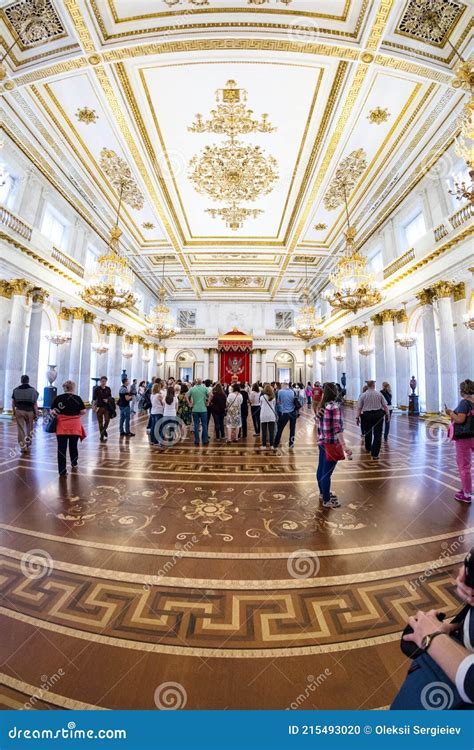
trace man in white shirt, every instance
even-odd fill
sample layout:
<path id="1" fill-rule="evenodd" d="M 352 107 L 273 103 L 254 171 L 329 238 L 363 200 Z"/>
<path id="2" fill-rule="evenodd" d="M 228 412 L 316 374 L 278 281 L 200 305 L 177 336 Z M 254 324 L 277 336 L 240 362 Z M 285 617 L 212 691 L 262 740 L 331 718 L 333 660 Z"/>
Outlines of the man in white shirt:
<path id="1" fill-rule="evenodd" d="M 365 448 L 367 452 L 370 452 L 373 460 L 378 460 L 381 446 L 384 417 L 390 420 L 390 413 L 387 402 L 381 393 L 375 390 L 376 380 L 367 380 L 367 390 L 360 395 L 357 406 L 356 421 L 358 425 L 362 422 L 362 428 L 365 440 Z"/>

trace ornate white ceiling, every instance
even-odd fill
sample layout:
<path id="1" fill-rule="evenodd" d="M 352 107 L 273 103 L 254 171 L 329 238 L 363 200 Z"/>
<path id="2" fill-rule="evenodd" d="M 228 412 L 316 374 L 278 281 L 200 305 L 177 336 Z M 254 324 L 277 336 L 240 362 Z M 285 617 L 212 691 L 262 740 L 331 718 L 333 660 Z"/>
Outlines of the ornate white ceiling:
<path id="1" fill-rule="evenodd" d="M 418 25 L 416 13 L 421 0 L 270 0 L 262 3 L 240 0 L 112 0 L 23 0 L 1 3 L 0 42 L 4 50 L 12 43 L 14 30 L 23 38 L 8 57 L 9 77 L 1 88 L 5 129 L 35 163 L 78 206 L 86 219 L 105 237 L 117 196 L 99 165 L 101 148 L 112 149 L 128 162 L 145 199 L 142 210 L 125 207 L 124 236 L 131 263 L 148 284 L 157 289 L 163 253 L 167 256 L 168 288 L 178 297 L 282 299 L 302 287 L 306 261 L 314 289 L 323 286 L 338 249 L 344 220 L 340 210 L 327 211 L 322 198 L 338 164 L 351 151 L 364 147 L 368 166 L 349 197 L 361 239 L 367 239 L 420 177 L 419 163 L 429 164 L 452 142 L 455 114 L 463 95 L 452 85 L 455 60 L 448 38 L 467 54 L 473 9 L 457 0 L 443 0 L 445 24 L 435 39 Z M 215 94 L 231 78 L 248 93 L 247 105 L 258 119 L 265 112 L 276 131 L 238 136 L 245 145 L 256 145 L 277 161 L 278 179 L 268 193 L 245 205 L 262 212 L 234 231 L 205 210 L 220 207 L 198 192 L 189 178 L 189 161 L 207 146 L 224 144 L 223 135 L 189 131 L 197 112 L 205 119 L 216 105 Z M 50 6 L 47 25 L 24 22 L 44 2 Z"/>

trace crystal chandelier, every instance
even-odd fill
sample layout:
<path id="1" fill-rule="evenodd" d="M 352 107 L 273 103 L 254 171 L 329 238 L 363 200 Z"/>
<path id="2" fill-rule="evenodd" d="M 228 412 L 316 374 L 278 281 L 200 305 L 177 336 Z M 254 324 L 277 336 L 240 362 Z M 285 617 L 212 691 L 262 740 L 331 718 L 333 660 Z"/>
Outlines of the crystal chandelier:
<path id="1" fill-rule="evenodd" d="M 63 330 L 55 330 L 45 334 L 45 337 L 51 345 L 52 344 L 58 346 L 62 345 L 71 341 L 72 335 L 71 333 Z"/>
<path id="2" fill-rule="evenodd" d="M 318 338 L 324 335 L 324 331 L 321 327 L 321 321 L 316 318 L 315 308 L 311 303 L 308 283 L 307 268 L 307 261 L 305 258 L 305 284 L 302 295 L 303 303 L 299 311 L 294 320 L 294 324 L 289 330 L 292 334 L 305 340 L 309 340 L 314 338 Z"/>
<path id="3" fill-rule="evenodd" d="M 114 152 L 104 148 L 101 153 L 101 166 L 115 188 L 119 190 L 119 198 L 115 225 L 110 229 L 110 238 L 108 250 L 98 258 L 96 265 L 88 274 L 86 280 L 86 285 L 81 294 L 83 300 L 89 304 L 104 308 L 107 313 L 114 309 L 121 310 L 132 307 L 137 302 L 137 296 L 133 293 L 134 276 L 125 258 L 119 254 L 119 242 L 123 231 L 118 227 L 122 201 L 139 210 L 143 205 L 143 196 L 139 190 L 127 164 Z"/>
<path id="4" fill-rule="evenodd" d="M 263 114 L 260 119 L 256 119 L 252 110 L 247 107 L 247 91 L 238 87 L 234 80 L 229 80 L 225 87 L 216 92 L 217 107 L 211 111 L 209 119 L 204 120 L 201 114 L 196 114 L 194 122 L 188 129 L 194 133 L 209 133 L 227 136 L 224 144 L 207 146 L 189 161 L 189 178 L 198 193 L 206 195 L 213 201 L 226 203 L 227 207 L 205 210 L 214 218 L 222 218 L 230 229 L 235 231 L 242 227 L 246 219 L 255 218 L 264 211 L 241 206 L 241 202 L 252 202 L 272 191 L 278 178 L 278 168 L 276 160 L 271 156 L 265 154 L 261 147 L 238 140 L 238 136 L 256 133 L 272 133 L 275 129 L 268 121 L 268 114 Z"/>
<path id="5" fill-rule="evenodd" d="M 164 274 L 165 258 L 163 255 L 162 278 L 161 287 L 158 294 L 159 302 L 152 310 L 150 316 L 146 316 L 147 327 L 145 333 L 160 340 L 173 337 L 181 330 L 175 325 L 174 320 L 169 307 L 165 304 L 166 292 L 164 282 Z"/>
<path id="6" fill-rule="evenodd" d="M 133 350 L 131 349 L 122 349 L 122 357 L 128 360 L 129 358 L 130 360 L 133 356 Z"/>
<path id="7" fill-rule="evenodd" d="M 366 258 L 355 248 L 355 240 L 356 228 L 351 225 L 348 204 L 348 193 L 354 186 L 366 167 L 366 155 L 362 148 L 353 152 L 340 163 L 333 179 L 324 198 L 325 207 L 330 211 L 344 203 L 347 223 L 347 229 L 344 233 L 346 244 L 343 256 L 337 261 L 334 272 L 329 277 L 330 287 L 325 296 L 332 308 L 356 312 L 360 309 L 378 304 L 382 299 L 381 291 L 375 286 L 375 276 L 368 270 Z"/>
<path id="8" fill-rule="evenodd" d="M 335 355 L 334 356 L 334 360 L 338 362 L 342 362 L 345 360 L 345 356 L 347 356 L 343 353 L 339 353 Z"/>
<path id="9" fill-rule="evenodd" d="M 374 351 L 375 347 L 372 345 L 365 345 L 361 344 L 363 345 L 359 345 L 358 350 L 361 355 L 366 357 L 370 355 Z"/>
<path id="10" fill-rule="evenodd" d="M 99 355 L 102 355 L 108 352 L 110 346 L 104 343 L 99 343 L 97 344 L 93 344 L 91 349 Z"/>
<path id="11" fill-rule="evenodd" d="M 415 335 L 404 334 L 400 334 L 395 337 L 395 341 L 401 346 L 407 349 L 413 347 L 416 343 L 417 339 Z"/>
<path id="12" fill-rule="evenodd" d="M 470 181 L 470 186 L 463 181 L 454 179 L 454 189 L 449 189 L 449 193 L 453 195 L 459 200 L 466 199 L 474 206 L 474 96 L 471 95 L 469 102 L 464 106 L 457 123 L 460 131 L 455 141 L 455 151 L 456 155 L 463 159 L 468 166 Z"/>

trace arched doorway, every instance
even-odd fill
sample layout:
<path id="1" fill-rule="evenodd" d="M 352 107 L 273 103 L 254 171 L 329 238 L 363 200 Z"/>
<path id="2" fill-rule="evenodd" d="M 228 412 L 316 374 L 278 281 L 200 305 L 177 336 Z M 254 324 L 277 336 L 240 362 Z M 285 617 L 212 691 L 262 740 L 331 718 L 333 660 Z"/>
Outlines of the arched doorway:
<path id="1" fill-rule="evenodd" d="M 281 383 L 286 382 L 293 382 L 295 378 L 295 359 L 292 353 L 288 351 L 279 351 L 274 359 L 275 367 L 275 377 L 276 381 Z"/>
<path id="2" fill-rule="evenodd" d="M 194 379 L 196 356 L 191 350 L 183 350 L 177 354 L 175 362 L 176 362 L 176 370 L 177 378 L 185 382 L 190 382 Z"/>

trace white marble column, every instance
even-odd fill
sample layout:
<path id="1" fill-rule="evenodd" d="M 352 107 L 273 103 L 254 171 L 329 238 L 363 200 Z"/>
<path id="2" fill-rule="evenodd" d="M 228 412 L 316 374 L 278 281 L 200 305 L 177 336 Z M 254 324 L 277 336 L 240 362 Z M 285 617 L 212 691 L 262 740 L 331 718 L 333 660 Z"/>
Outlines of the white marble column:
<path id="1" fill-rule="evenodd" d="M 31 287 L 29 283 L 22 279 L 15 279 L 10 282 L 12 293 L 12 300 L 9 332 L 5 360 L 5 382 L 4 397 L 6 409 L 11 410 L 11 395 L 13 390 L 20 382 L 21 375 L 23 374 L 27 333 L 26 325 L 29 313 L 26 296 Z"/>
<path id="2" fill-rule="evenodd" d="M 56 360 L 58 377 L 54 385 L 59 388 L 64 381 L 69 378 L 70 359 L 71 345 L 71 341 L 68 341 L 57 347 Z M 62 308 L 59 313 L 58 317 L 60 330 L 63 330 L 72 334 L 72 311 L 68 308 Z"/>
<path id="3" fill-rule="evenodd" d="M 101 325 L 101 332 L 108 336 L 107 342 L 109 347 L 108 354 L 106 375 L 108 379 L 108 386 L 112 389 L 112 393 L 115 393 L 115 375 L 116 359 L 117 343 L 116 341 L 117 337 L 115 332 L 110 325 Z"/>
<path id="4" fill-rule="evenodd" d="M 31 309 L 26 352 L 26 360 L 25 371 L 30 377 L 31 383 L 37 387 L 38 383 L 38 376 L 39 356 L 41 341 L 41 336 L 43 309 L 44 303 L 48 296 L 47 292 L 40 288 L 35 288 L 30 295 L 31 303 Z"/>
<path id="5" fill-rule="evenodd" d="M 148 353 L 150 357 L 150 361 L 148 373 L 148 379 L 150 382 L 152 377 L 156 376 L 157 372 L 157 344 L 151 344 L 149 348 Z"/>
<path id="6" fill-rule="evenodd" d="M 350 398 L 355 401 L 358 399 L 361 391 L 361 376 L 360 363 L 359 340 L 359 328 L 355 327 L 350 328 L 351 336 L 351 387 L 350 391 L 351 393 Z"/>
<path id="7" fill-rule="evenodd" d="M 385 367 L 384 344 L 384 338 L 382 325 L 383 323 L 382 314 L 378 313 L 371 318 L 374 325 L 374 336 L 375 358 L 375 378 L 377 381 L 377 387 L 381 386 L 382 380 L 385 380 Z"/>
<path id="8" fill-rule="evenodd" d="M 265 349 L 261 349 L 261 375 L 260 379 L 263 383 L 267 382 L 267 350 Z"/>
<path id="9" fill-rule="evenodd" d="M 162 368 L 161 366 L 162 376 L 161 374 L 162 379 L 167 380 L 168 376 L 167 369 L 167 360 L 166 356 L 167 352 L 167 349 L 164 345 L 162 348 Z"/>
<path id="10" fill-rule="evenodd" d="M 313 369 L 313 384 L 318 381 L 321 382 L 322 380 L 322 373 L 321 366 L 319 363 L 319 350 L 316 345 L 312 347 Z"/>
<path id="11" fill-rule="evenodd" d="M 253 349 L 251 355 L 251 373 L 252 383 L 256 382 L 259 378 L 260 370 L 260 349 Z"/>
<path id="12" fill-rule="evenodd" d="M 131 360 L 129 377 L 131 382 L 135 378 L 139 383 L 142 379 L 143 372 L 142 349 L 142 344 L 143 340 L 140 336 L 134 335 L 132 338 L 132 358 Z"/>
<path id="13" fill-rule="evenodd" d="M 396 343 L 395 353 L 396 367 L 397 383 L 398 405 L 408 408 L 408 403 L 410 372 L 409 352 L 407 348 Z M 407 318 L 406 312 L 403 310 L 397 312 L 395 317 L 394 326 L 395 337 L 406 333 L 405 329 Z"/>
<path id="14" fill-rule="evenodd" d="M 93 324 L 95 317 L 92 313 L 86 311 L 84 314 L 84 319 L 80 370 L 79 387 L 78 392 L 86 404 L 90 402 L 92 391 L 91 368 L 91 364 Z"/>
<path id="15" fill-rule="evenodd" d="M 343 364 L 344 366 L 343 368 L 346 374 L 346 396 L 349 401 L 353 398 L 352 393 L 352 339 L 349 328 L 343 331 L 344 339 L 344 347 L 346 355 L 346 358 Z"/>
<path id="16" fill-rule="evenodd" d="M 215 347 L 212 351 L 213 365 L 213 377 L 214 381 L 219 381 L 220 376 L 219 369 L 219 356 L 218 351 Z"/>
<path id="17" fill-rule="evenodd" d="M 72 308 L 72 314 L 73 318 L 72 329 L 71 350 L 70 354 L 69 373 L 69 379 L 73 381 L 76 385 L 76 389 L 79 389 L 80 370 L 81 362 L 82 336 L 85 310 L 81 308 Z"/>
<path id="18" fill-rule="evenodd" d="M 395 340 L 394 327 L 394 318 L 397 312 L 393 310 L 385 310 L 382 314 L 383 349 L 384 353 L 384 374 L 382 379 L 378 378 L 377 387 L 379 391 L 382 387 L 382 381 L 385 380 L 390 384 L 392 392 L 392 403 L 394 407 L 398 405 L 396 365 Z"/>
<path id="19" fill-rule="evenodd" d="M 204 348 L 203 350 L 204 354 L 203 361 L 203 375 L 204 379 L 208 379 L 210 376 L 210 349 L 208 348 Z"/>
<path id="20" fill-rule="evenodd" d="M 124 339 L 125 329 L 115 324 L 111 325 L 112 333 L 115 333 L 115 360 L 113 366 L 112 383 L 114 388 L 113 393 L 118 394 L 119 389 L 121 386 L 121 377 L 123 366 L 122 367 L 123 362 L 122 351 L 124 347 Z M 131 360 L 127 360 L 127 373 L 130 377 L 129 369 Z"/>
<path id="21" fill-rule="evenodd" d="M 454 284 L 450 282 L 439 281 L 433 288 L 437 300 L 439 319 L 440 349 L 439 353 L 440 361 L 441 385 L 441 406 L 457 404 L 458 396 L 458 381 L 456 361 L 456 354 L 452 299 Z"/>
<path id="22" fill-rule="evenodd" d="M 0 280 L 0 410 L 9 410 L 11 407 L 11 394 L 5 394 L 5 372 L 7 357 L 6 359 L 7 350 L 9 327 L 9 322 L 11 318 L 12 300 L 12 289 L 7 281 Z"/>
<path id="23" fill-rule="evenodd" d="M 464 314 L 468 312 L 466 298 L 465 283 L 461 282 L 455 285 L 453 292 L 453 300 L 454 334 L 456 354 L 456 361 L 458 380 L 461 382 L 468 378 L 472 379 L 474 371 L 474 334 L 464 324 L 463 318 Z"/>
<path id="24" fill-rule="evenodd" d="M 333 336 L 327 340 L 329 345 L 327 349 L 327 366 L 326 370 L 327 376 L 327 380 L 331 382 L 335 382 L 337 378 L 337 364 L 335 358 L 337 351 L 337 347 L 336 340 Z"/>
<path id="25" fill-rule="evenodd" d="M 425 386 L 425 391 L 426 395 L 425 404 L 426 412 L 431 413 L 438 413 L 440 408 L 440 398 L 438 376 L 438 361 L 434 312 L 432 304 L 433 298 L 433 294 L 430 289 L 426 289 L 416 295 L 420 303 L 422 311 L 421 316 L 423 332 L 423 341 L 424 345 L 422 354 L 424 362 Z"/>

